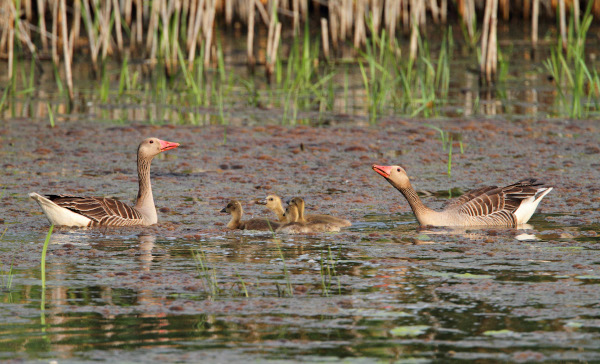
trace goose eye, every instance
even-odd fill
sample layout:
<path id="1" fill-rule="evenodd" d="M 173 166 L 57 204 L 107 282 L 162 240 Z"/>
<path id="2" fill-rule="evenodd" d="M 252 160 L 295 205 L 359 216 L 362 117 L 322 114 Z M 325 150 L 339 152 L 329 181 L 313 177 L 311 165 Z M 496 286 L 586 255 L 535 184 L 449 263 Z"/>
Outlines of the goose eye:
<path id="1" fill-rule="evenodd" d="M 397 168 L 397 172 L 400 172 L 400 168 Z"/>
<path id="2" fill-rule="evenodd" d="M 150 140 L 149 143 L 152 144 L 153 142 L 153 140 Z"/>

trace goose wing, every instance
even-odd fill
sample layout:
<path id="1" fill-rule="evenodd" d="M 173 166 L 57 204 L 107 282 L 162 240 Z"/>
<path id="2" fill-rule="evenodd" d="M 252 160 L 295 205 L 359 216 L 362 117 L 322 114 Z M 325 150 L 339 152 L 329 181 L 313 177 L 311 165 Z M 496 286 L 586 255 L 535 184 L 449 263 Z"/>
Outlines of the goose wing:
<path id="1" fill-rule="evenodd" d="M 142 214 L 132 207 L 116 199 L 109 198 L 89 197 L 82 197 L 66 195 L 47 195 L 46 197 L 57 205 L 87 217 L 91 220 L 90 226 L 127 226 L 139 224 L 143 219 Z"/>
<path id="2" fill-rule="evenodd" d="M 481 188 L 475 189 L 467 192 L 460 196 L 449 201 L 445 207 L 445 211 L 459 207 L 489 191 L 499 188 L 496 186 L 487 186 Z"/>
<path id="3" fill-rule="evenodd" d="M 502 219 L 506 218 L 506 213 L 512 216 L 514 212 L 518 209 L 523 200 L 536 195 L 542 183 L 537 183 L 535 179 L 525 179 L 508 186 L 499 188 L 482 188 L 477 196 L 471 199 L 459 206 L 455 206 L 459 213 L 474 217 L 485 217 L 493 214 L 497 214 L 501 212 Z"/>

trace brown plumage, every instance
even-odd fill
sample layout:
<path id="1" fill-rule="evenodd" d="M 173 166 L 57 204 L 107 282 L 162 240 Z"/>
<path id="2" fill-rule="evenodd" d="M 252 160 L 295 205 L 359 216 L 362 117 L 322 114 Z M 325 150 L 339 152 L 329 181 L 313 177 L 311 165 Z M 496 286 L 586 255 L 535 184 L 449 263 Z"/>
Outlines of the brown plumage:
<path id="1" fill-rule="evenodd" d="M 302 223 L 322 224 L 326 224 L 332 227 L 338 227 L 337 231 L 339 232 L 339 227 L 348 227 L 352 225 L 349 220 L 328 215 L 320 214 L 305 214 L 305 201 L 300 197 L 294 197 L 289 201 L 289 205 L 293 205 L 297 206 L 298 210 L 298 221 Z"/>
<path id="2" fill-rule="evenodd" d="M 280 223 L 269 219 L 261 218 L 257 218 L 244 221 L 240 221 L 243 215 L 243 210 L 242 206 L 240 202 L 236 200 L 231 200 L 221 211 L 221 213 L 227 213 L 231 214 L 231 219 L 227 226 L 228 228 L 233 229 L 248 230 L 252 230 L 275 231 L 280 225 Z"/>
<path id="3" fill-rule="evenodd" d="M 132 207 L 127 205 L 116 199 L 97 197 L 82 197 L 59 194 L 42 196 L 36 193 L 29 194 L 40 206 L 50 222 L 55 225 L 88 227 L 105 226 L 118 226 L 151 225 L 157 223 L 157 215 L 152 193 L 150 178 L 150 167 L 152 159 L 161 152 L 177 148 L 180 144 L 165 141 L 155 138 L 147 138 L 139 144 L 137 154 L 137 163 L 139 187 L 136 204 Z"/>
<path id="4" fill-rule="evenodd" d="M 288 205 L 285 211 L 284 216 L 287 222 L 278 228 L 277 232 L 293 234 L 300 233 L 309 233 L 314 231 L 307 227 L 305 223 L 298 222 L 298 216 L 299 218 L 298 209 L 295 205 Z"/>
<path id="5" fill-rule="evenodd" d="M 440 212 L 430 209 L 423 204 L 412 186 L 404 169 L 398 166 L 385 166 L 373 165 L 373 170 L 385 178 L 388 182 L 402 193 L 409 203 L 420 225 L 447 226 L 516 226 L 527 223 L 543 197 L 551 191 L 553 187 L 545 187 L 534 179 L 525 179 L 504 187 L 491 186 L 479 188 L 468 192 L 448 203 L 446 207 Z"/>
<path id="6" fill-rule="evenodd" d="M 277 232 L 292 233 L 307 233 L 330 232 L 340 231 L 340 226 L 329 222 L 312 222 L 300 221 L 300 210 L 295 203 L 290 203 L 285 210 L 286 224 L 281 227 Z"/>

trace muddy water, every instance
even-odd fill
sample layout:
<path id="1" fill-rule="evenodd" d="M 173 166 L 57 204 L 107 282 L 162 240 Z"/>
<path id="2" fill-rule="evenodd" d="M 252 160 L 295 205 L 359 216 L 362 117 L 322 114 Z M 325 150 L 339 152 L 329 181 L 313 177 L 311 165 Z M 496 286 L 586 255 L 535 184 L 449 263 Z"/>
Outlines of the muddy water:
<path id="1" fill-rule="evenodd" d="M 450 177 L 446 174 L 448 152 L 443 150 L 436 130 L 423 126 L 424 120 L 388 119 L 370 128 L 349 117 L 340 116 L 340 123 L 331 127 L 231 126 L 126 126 L 84 121 L 62 121 L 55 129 L 38 120 L 10 118 L 0 125 L 2 165 L 0 217 L 6 233 L 0 241 L 0 268 L 5 273 L 13 263 L 12 288 L 0 290 L 0 360 L 121 361 L 229 361 L 233 360 L 324 361 L 344 358 L 351 362 L 378 359 L 417 362 L 463 360 L 528 361 L 600 361 L 600 259 L 599 216 L 600 134 L 597 121 L 542 120 L 537 122 L 451 119 L 432 123 L 462 138 L 464 154 L 455 143 Z M 541 178 L 554 187 L 525 229 L 420 229 L 401 195 L 369 168 L 372 163 L 402 163 L 429 206 L 442 207 L 449 190 L 455 193 L 486 184 L 506 184 L 528 176 Z M 132 202 L 136 193 L 135 151 L 138 141 L 150 135 L 182 143 L 181 147 L 158 156 L 151 165 L 153 186 L 160 224 L 150 227 L 92 230 L 57 228 L 51 238 L 47 256 L 45 291 L 40 278 L 40 255 L 49 225 L 36 204 L 26 196 L 28 192 L 104 195 Z M 255 200 L 273 192 L 285 197 L 304 196 L 310 210 L 344 216 L 354 221 L 354 226 L 339 233 L 292 236 L 266 233 L 226 231 L 227 217 L 218 212 L 230 198 L 241 199 L 248 217 L 268 214 Z"/>

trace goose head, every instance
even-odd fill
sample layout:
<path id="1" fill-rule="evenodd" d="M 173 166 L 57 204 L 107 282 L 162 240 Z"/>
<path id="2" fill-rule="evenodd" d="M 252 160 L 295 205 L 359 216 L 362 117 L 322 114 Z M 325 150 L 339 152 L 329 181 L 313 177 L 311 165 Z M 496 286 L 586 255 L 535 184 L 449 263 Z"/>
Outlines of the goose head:
<path id="1" fill-rule="evenodd" d="M 292 223 L 297 221 L 298 219 L 298 208 L 294 205 L 288 205 L 285 211 L 284 215 L 286 218 L 287 223 Z"/>
<path id="2" fill-rule="evenodd" d="M 268 209 L 272 210 L 276 210 L 278 207 L 282 205 L 280 197 L 279 197 L 275 195 L 269 195 L 263 200 L 257 202 L 258 204 L 265 205 Z"/>
<path id="3" fill-rule="evenodd" d="M 372 168 L 374 171 L 382 176 L 389 182 L 394 186 L 401 189 L 405 189 L 410 188 L 411 185 L 409 179 L 405 170 L 401 167 L 397 165 L 389 166 L 373 165 Z"/>
<path id="4" fill-rule="evenodd" d="M 219 212 L 224 213 L 228 213 L 232 214 L 237 213 L 241 213 L 242 209 L 241 203 L 236 200 L 232 200 Z"/>
<path id="5" fill-rule="evenodd" d="M 166 141 L 153 137 L 145 139 L 141 142 L 138 148 L 138 156 L 150 159 L 162 152 L 173 149 L 177 148 L 180 144 L 178 143 Z"/>

